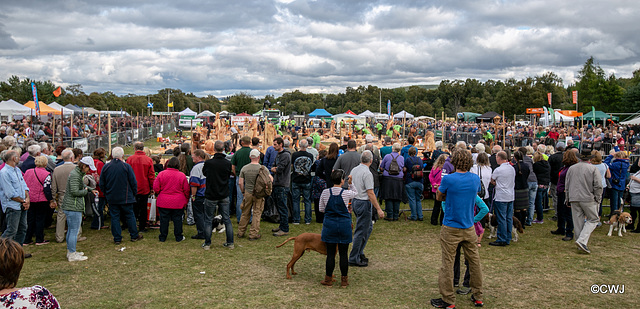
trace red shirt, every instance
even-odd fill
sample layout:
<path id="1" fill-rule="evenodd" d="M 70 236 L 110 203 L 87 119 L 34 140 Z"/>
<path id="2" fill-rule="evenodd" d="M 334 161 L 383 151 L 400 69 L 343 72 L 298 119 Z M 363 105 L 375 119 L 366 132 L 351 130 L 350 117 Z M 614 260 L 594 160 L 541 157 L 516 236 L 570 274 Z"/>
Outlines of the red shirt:
<path id="1" fill-rule="evenodd" d="M 135 151 L 135 154 L 130 157 L 125 162 L 132 167 L 137 183 L 137 195 L 145 195 L 149 194 L 154 182 L 155 178 L 155 172 L 153 166 L 153 160 L 149 157 L 142 151 Z"/>
<path id="2" fill-rule="evenodd" d="M 555 131 L 550 131 L 547 136 L 555 140 L 557 140 L 559 136 L 559 133 Z"/>

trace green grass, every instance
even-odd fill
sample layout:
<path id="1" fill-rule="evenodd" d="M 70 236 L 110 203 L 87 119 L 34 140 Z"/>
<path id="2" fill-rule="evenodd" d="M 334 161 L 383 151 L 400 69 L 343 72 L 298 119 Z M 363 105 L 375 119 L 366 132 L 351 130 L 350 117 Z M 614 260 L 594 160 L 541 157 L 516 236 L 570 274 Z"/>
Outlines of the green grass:
<path id="1" fill-rule="evenodd" d="M 277 224 L 261 222 L 262 239 L 254 242 L 235 238 L 235 250 L 223 249 L 224 235 L 215 234 L 211 251 L 201 250 L 201 240 L 190 240 L 196 227 L 184 225 L 187 239 L 179 244 L 173 241 L 171 226 L 169 239 L 164 244 L 158 241 L 158 230 L 144 233 L 145 239 L 135 243 L 125 241 L 119 246 L 114 246 L 110 230 L 93 231 L 84 224 L 87 241 L 78 243 L 78 249 L 90 258 L 86 261 L 70 263 L 65 260 L 66 244 L 52 243 L 45 246 L 27 246 L 26 251 L 33 254 L 33 258 L 26 260 L 18 286 L 44 285 L 53 293 L 64 308 L 325 308 L 335 307 L 362 308 L 405 308 L 428 307 L 429 299 L 438 296 L 437 276 L 441 263 L 439 239 L 439 228 L 428 224 L 430 212 L 426 212 L 424 222 L 404 221 L 404 216 L 397 222 L 380 221 L 376 223 L 365 251 L 370 260 L 369 268 L 349 268 L 350 285 L 347 289 L 323 287 L 318 283 L 324 276 L 325 257 L 315 252 L 307 252 L 296 264 L 297 275 L 291 280 L 285 279 L 285 270 L 293 250 L 292 242 L 279 249 L 274 247 L 286 239 L 271 236 L 269 232 Z M 545 223 L 528 227 L 518 242 L 506 247 L 489 247 L 486 232 L 480 252 L 483 271 L 485 303 L 487 308 L 602 308 L 611 307 L 632 308 L 638 305 L 640 280 L 639 234 L 626 233 L 623 237 L 607 237 L 608 226 L 597 228 L 592 235 L 589 245 L 592 255 L 579 254 L 574 243 L 561 241 L 559 237 L 548 232 L 556 227 L 549 213 L 545 213 Z M 595 295 L 590 292 L 591 284 L 625 284 L 625 295 Z M 314 221 L 311 225 L 290 225 L 290 236 L 305 232 L 320 233 L 322 226 Z M 470 295 L 457 297 L 458 308 L 471 308 Z M 47 229 L 45 238 L 53 240 L 53 229 Z M 424 206 L 430 208 L 432 201 L 424 201 Z M 233 226 L 237 233 L 237 222 L 232 218 Z"/>

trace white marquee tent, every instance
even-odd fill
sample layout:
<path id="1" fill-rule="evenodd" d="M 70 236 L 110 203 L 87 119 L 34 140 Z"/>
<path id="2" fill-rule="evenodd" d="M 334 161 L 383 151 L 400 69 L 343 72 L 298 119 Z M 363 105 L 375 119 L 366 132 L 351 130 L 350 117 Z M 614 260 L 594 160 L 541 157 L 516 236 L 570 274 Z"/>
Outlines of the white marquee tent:
<path id="1" fill-rule="evenodd" d="M 50 107 L 59 110 L 61 110 L 64 116 L 69 116 L 73 114 L 74 112 L 73 110 L 65 107 L 56 102 L 53 102 L 47 105 Z"/>
<path id="2" fill-rule="evenodd" d="M 21 104 L 11 99 L 9 100 L 0 102 L 0 115 L 6 116 L 10 119 L 16 115 L 24 116 L 28 116 L 34 113 L 32 109 Z"/>

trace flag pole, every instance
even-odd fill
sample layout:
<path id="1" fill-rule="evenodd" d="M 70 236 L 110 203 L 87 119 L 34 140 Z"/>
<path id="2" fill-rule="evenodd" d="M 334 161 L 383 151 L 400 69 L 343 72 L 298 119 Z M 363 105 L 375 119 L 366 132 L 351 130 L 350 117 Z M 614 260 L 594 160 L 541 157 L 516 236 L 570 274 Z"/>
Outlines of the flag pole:
<path id="1" fill-rule="evenodd" d="M 505 114 L 504 110 L 502 115 L 503 125 L 503 143 L 502 147 L 504 151 L 505 148 L 506 140 L 506 123 Z"/>

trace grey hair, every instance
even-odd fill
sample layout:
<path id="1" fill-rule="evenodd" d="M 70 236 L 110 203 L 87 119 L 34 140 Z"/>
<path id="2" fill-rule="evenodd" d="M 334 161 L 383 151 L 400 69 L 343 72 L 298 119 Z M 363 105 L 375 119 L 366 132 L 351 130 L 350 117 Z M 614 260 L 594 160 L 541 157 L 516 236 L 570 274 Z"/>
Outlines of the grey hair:
<path id="1" fill-rule="evenodd" d="M 457 142 L 455 147 L 458 148 L 466 149 L 466 142 L 464 141 L 459 141 Z"/>
<path id="2" fill-rule="evenodd" d="M 365 138 L 365 140 L 368 144 L 369 143 L 373 142 L 373 136 L 369 134 L 367 134 Z"/>
<path id="3" fill-rule="evenodd" d="M 217 140 L 214 144 L 214 151 L 217 153 L 222 153 L 224 150 L 224 142 Z"/>
<path id="4" fill-rule="evenodd" d="M 124 151 L 123 148 L 119 147 L 114 147 L 112 151 L 112 157 L 116 159 L 123 159 L 124 155 Z"/>
<path id="5" fill-rule="evenodd" d="M 33 145 L 28 146 L 27 150 L 29 154 L 30 155 L 35 157 L 41 150 L 41 147 L 39 145 L 35 144 Z"/>
<path id="6" fill-rule="evenodd" d="M 3 138 L 3 140 L 4 144 L 8 147 L 14 146 L 16 143 L 16 139 L 12 136 L 8 135 Z"/>
<path id="7" fill-rule="evenodd" d="M 392 151 L 395 152 L 400 152 L 402 148 L 401 144 L 399 143 L 394 143 L 392 146 Z"/>
<path id="8" fill-rule="evenodd" d="M 42 152 L 44 150 L 48 150 L 49 148 L 49 144 L 48 144 L 45 142 L 41 142 L 37 144 L 41 147 L 41 149 L 40 151 Z"/>
<path id="9" fill-rule="evenodd" d="M 442 149 L 443 145 L 442 141 L 438 141 L 434 143 L 436 144 L 435 145 L 436 149 Z"/>
<path id="10" fill-rule="evenodd" d="M 64 162 L 65 161 L 72 161 L 74 160 L 74 156 L 73 152 L 71 148 L 66 148 L 61 152 L 61 156 Z"/>
<path id="11" fill-rule="evenodd" d="M 289 147 L 290 145 L 290 141 L 287 139 L 286 138 L 283 142 L 283 146 L 285 147 Z"/>
<path id="12" fill-rule="evenodd" d="M 299 145 L 300 149 L 306 149 L 308 147 L 308 143 L 306 139 L 304 139 L 299 141 Z"/>
<path id="13" fill-rule="evenodd" d="M 547 149 L 548 148 L 544 145 L 538 145 L 537 147 L 537 151 L 540 152 L 544 153 Z"/>
<path id="14" fill-rule="evenodd" d="M 361 156 L 361 163 L 365 163 L 364 164 L 372 162 L 373 158 L 373 155 L 371 151 L 368 150 L 364 150 Z"/>
<path id="15" fill-rule="evenodd" d="M 5 163 L 6 162 L 10 161 L 11 159 L 17 156 L 19 156 L 18 152 L 17 152 L 14 150 L 8 150 L 4 155 L 3 159 L 4 159 Z"/>

